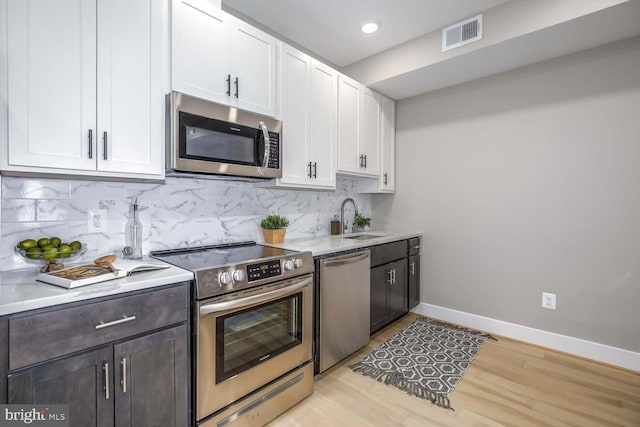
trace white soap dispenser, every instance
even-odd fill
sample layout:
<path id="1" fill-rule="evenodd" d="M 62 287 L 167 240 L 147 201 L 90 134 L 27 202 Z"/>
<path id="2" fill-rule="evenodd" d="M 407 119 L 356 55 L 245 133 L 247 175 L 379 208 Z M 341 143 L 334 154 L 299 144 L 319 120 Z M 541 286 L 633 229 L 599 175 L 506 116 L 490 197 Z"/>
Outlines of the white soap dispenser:
<path id="1" fill-rule="evenodd" d="M 129 249 L 124 252 L 127 253 L 128 251 L 127 258 L 134 259 L 138 259 L 142 258 L 142 235 L 143 231 L 142 224 L 138 217 L 138 208 L 139 208 L 136 197 L 133 202 L 131 216 L 126 227 L 126 245 Z"/>

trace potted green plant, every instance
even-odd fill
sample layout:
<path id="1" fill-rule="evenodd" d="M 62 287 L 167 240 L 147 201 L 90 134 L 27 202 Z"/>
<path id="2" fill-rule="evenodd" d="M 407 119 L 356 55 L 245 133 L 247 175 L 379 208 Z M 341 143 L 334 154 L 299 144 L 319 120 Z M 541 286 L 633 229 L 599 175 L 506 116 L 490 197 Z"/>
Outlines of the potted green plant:
<path id="1" fill-rule="evenodd" d="M 261 221 L 261 225 L 263 232 L 265 243 L 282 243 L 284 240 L 286 228 L 289 224 L 289 220 L 282 216 L 275 214 L 271 214 L 265 218 Z"/>
<path id="2" fill-rule="evenodd" d="M 364 230 L 365 227 L 370 227 L 371 225 L 371 218 L 365 216 L 358 213 L 355 217 L 354 222 L 354 223 L 358 230 Z"/>

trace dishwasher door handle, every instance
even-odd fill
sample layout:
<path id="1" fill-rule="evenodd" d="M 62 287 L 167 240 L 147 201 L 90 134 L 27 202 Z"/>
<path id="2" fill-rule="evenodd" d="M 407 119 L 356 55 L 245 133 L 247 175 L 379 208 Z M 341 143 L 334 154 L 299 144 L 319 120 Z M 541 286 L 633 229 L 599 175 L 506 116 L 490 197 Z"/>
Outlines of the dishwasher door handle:
<path id="1" fill-rule="evenodd" d="M 331 267 L 350 264 L 358 262 L 369 257 L 371 252 L 367 251 L 365 252 L 360 252 L 353 256 L 347 256 L 335 259 L 326 260 L 322 261 L 323 265 L 327 267 Z"/>

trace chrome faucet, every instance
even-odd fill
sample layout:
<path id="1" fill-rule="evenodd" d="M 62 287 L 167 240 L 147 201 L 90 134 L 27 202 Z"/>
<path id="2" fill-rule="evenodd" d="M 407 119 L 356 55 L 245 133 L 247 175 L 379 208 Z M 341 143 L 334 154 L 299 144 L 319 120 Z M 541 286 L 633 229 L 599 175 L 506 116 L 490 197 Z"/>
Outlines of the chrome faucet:
<path id="1" fill-rule="evenodd" d="M 352 233 L 355 229 L 355 218 L 358 214 L 358 209 L 354 199 L 350 198 L 347 198 L 342 202 L 341 207 L 341 215 L 340 219 L 341 229 L 341 234 L 344 234 L 348 229 L 348 227 L 344 220 L 344 209 L 347 202 L 351 202 L 353 204 L 355 212 L 354 221 L 352 225 Z"/>

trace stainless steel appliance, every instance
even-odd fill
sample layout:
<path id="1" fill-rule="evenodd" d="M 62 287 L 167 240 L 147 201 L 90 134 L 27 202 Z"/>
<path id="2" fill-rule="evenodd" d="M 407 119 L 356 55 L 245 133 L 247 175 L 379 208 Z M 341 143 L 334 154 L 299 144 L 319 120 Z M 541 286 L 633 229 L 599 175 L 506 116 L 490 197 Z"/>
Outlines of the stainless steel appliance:
<path id="1" fill-rule="evenodd" d="M 280 134 L 282 129 L 282 123 L 275 119 L 203 100 L 179 93 L 175 92 L 168 95 L 170 131 L 167 140 L 167 175 L 173 175 L 183 173 L 208 174 L 218 174 L 259 178 L 282 177 L 281 162 L 282 151 Z"/>
<path id="2" fill-rule="evenodd" d="M 198 426 L 247 425 L 263 425 L 312 393 L 313 385 L 312 344 L 313 260 L 311 252 L 297 252 L 245 242 L 236 244 L 192 248 L 151 253 L 154 257 L 194 272 L 195 280 L 193 291 L 193 320 L 195 335 L 193 342 L 195 395 L 193 396 L 195 417 L 194 421 Z"/>
<path id="3" fill-rule="evenodd" d="M 322 372 L 369 343 L 370 333 L 370 251 L 361 251 L 342 255 L 319 259 L 319 352 L 318 371 Z"/>

